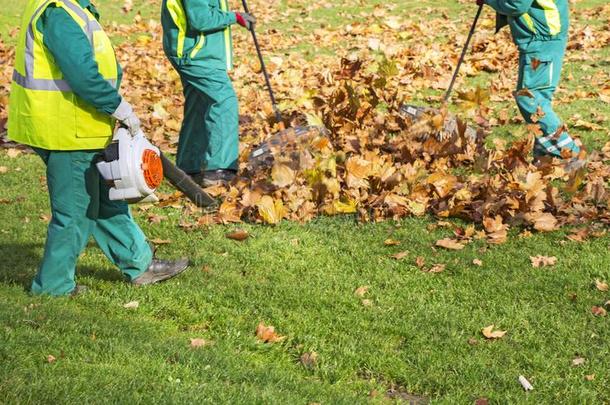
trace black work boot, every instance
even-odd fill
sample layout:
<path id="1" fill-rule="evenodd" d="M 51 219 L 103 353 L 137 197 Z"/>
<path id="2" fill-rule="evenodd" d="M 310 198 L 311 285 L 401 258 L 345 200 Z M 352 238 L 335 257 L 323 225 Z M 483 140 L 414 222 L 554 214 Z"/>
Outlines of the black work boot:
<path id="1" fill-rule="evenodd" d="M 183 272 L 189 265 L 189 260 L 185 258 L 172 261 L 173 260 L 163 260 L 154 258 L 147 270 L 135 279 L 131 281 L 131 284 L 139 286 L 157 283 L 171 278 Z"/>
<path id="2" fill-rule="evenodd" d="M 230 183 L 236 176 L 236 171 L 229 169 L 219 169 L 215 170 L 207 170 L 203 172 L 203 176 L 202 180 L 200 184 L 204 187 L 209 187 L 217 185 L 225 185 Z"/>

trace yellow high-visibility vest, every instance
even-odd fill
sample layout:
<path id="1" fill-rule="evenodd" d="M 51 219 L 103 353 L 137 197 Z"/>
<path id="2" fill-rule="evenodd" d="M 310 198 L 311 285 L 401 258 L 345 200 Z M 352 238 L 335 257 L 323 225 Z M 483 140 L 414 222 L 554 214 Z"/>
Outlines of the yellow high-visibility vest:
<path id="1" fill-rule="evenodd" d="M 91 105 L 77 96 L 63 76 L 52 55 L 43 43 L 43 34 L 36 29 L 37 22 L 49 5 L 63 8 L 81 27 L 89 40 L 102 77 L 115 87 L 118 79 L 117 60 L 110 40 L 92 13 L 82 7 L 74 0 L 29 0 L 23 16 L 18 44 L 16 50 L 15 64 L 9 102 L 8 138 L 13 141 L 48 150 L 83 150 L 104 148 L 111 140 L 115 122 L 109 115 L 98 111 Z"/>
<path id="2" fill-rule="evenodd" d="M 178 30 L 177 44 L 175 44 L 176 56 L 180 59 L 185 57 L 185 42 L 189 29 L 187 16 L 184 9 L 183 0 L 166 0 L 165 5 L 172 19 Z M 225 50 L 227 70 L 231 70 L 233 66 L 233 60 L 231 38 L 231 27 L 226 27 L 223 32 L 225 45 Z M 195 44 L 188 52 L 188 57 L 193 60 L 201 50 L 205 44 L 206 39 L 204 33 L 199 32 Z M 220 11 L 228 12 L 229 8 L 227 0 L 219 0 Z"/>

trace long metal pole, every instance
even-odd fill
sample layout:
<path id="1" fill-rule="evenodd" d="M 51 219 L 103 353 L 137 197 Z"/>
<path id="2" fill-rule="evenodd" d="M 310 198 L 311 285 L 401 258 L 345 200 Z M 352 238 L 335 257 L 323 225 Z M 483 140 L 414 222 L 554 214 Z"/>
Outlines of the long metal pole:
<path id="1" fill-rule="evenodd" d="M 481 14 L 483 9 L 484 5 L 480 5 L 477 12 L 476 16 L 474 20 L 467 39 L 454 73 L 449 87 L 444 97 L 444 103 L 447 103 L 449 100 L 462 65 L 469 47 L 471 40 L 473 36 Z"/>
<path id="2" fill-rule="evenodd" d="M 270 80 L 263 57 L 259 43 L 253 26 L 250 30 L 255 46 L 257 52 L 261 67 L 265 80 L 269 93 L 275 115 L 276 121 L 278 122 L 282 122 L 282 116 L 277 104 Z M 250 14 L 249 9 L 247 4 L 247 0 L 242 0 L 243 8 L 246 13 Z"/>

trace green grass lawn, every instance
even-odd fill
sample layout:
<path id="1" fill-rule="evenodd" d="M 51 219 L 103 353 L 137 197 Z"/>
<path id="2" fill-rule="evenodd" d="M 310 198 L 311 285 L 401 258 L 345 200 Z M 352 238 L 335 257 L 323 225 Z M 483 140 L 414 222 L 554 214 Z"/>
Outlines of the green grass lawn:
<path id="1" fill-rule="evenodd" d="M 284 222 L 276 227 L 241 224 L 252 236 L 242 243 L 224 237 L 235 225 L 185 231 L 179 224 L 197 219 L 191 212 L 171 207 L 133 210 L 135 218 L 150 238 L 170 241 L 158 247 L 160 257 L 190 256 L 193 267 L 179 278 L 157 286 L 132 289 L 92 243 L 82 256 L 78 268 L 79 282 L 89 286 L 89 293 L 73 298 L 30 297 L 27 290 L 42 255 L 49 209 L 42 162 L 32 153 L 13 157 L 0 150 L 0 167 L 8 168 L 0 178 L 0 403 L 355 403 L 396 401 L 419 398 L 438 403 L 472 403 L 483 396 L 494 403 L 610 403 L 608 317 L 594 317 L 590 308 L 610 300 L 610 293 L 596 290 L 595 279 L 610 281 L 609 235 L 581 243 L 566 240 L 566 231 L 522 237 L 514 229 L 507 244 L 494 247 L 478 240 L 456 253 L 433 248 L 436 240 L 451 236 L 450 229 L 434 226 L 436 219 L 422 218 L 363 225 L 350 216 L 318 219 L 305 225 Z M 565 73 L 574 77 L 563 85 L 568 92 L 590 87 L 586 78 L 610 60 L 609 48 L 594 52 L 595 60 L 568 65 Z M 134 2 L 134 10 L 126 16 L 120 13 L 122 2 L 105 0 L 98 5 L 110 21 L 129 22 L 139 8 L 148 19 L 158 13 L 158 2 Z M 609 104 L 587 100 L 562 105 L 560 113 L 566 120 L 578 113 L 586 118 L 593 111 L 610 116 Z M 1 0 L 0 30 L 3 36 L 16 24 L 23 1 Z M 275 344 L 259 343 L 254 334 L 259 321 L 272 326 L 287 339 Z M 338 24 L 337 11 L 321 2 L 308 24 Z M 282 18 L 294 20 L 303 15 L 303 2 L 281 1 Z M 591 149 L 604 144 L 607 131 L 577 132 Z M 555 267 L 532 268 L 530 255 L 557 256 Z M 485 340 L 480 329 L 492 324 L 508 333 L 500 340 Z M 448 2 L 442 7 L 453 16 L 464 15 L 464 24 L 471 10 L 460 3 Z M 437 2 L 404 0 L 395 2 L 401 13 Z M 445 271 L 435 274 L 422 272 L 414 262 L 424 256 L 427 266 L 446 264 Z M 317 362 L 308 368 L 298 360 L 306 352 L 317 352 Z M 535 390 L 526 394 L 518 382 L 520 374 L 528 378 Z M 576 3 L 579 10 L 601 4 L 606 0 L 584 0 Z M 203 347 L 190 348 L 191 338 L 202 338 L 211 343 Z M 151 213 L 168 217 L 159 224 L 152 224 L 146 219 Z M 360 1 L 361 10 L 370 11 L 377 1 Z M 485 84 L 492 76 L 485 75 L 468 82 Z M 495 136 L 507 136 L 512 127 L 496 130 Z M 384 246 L 388 237 L 400 241 L 399 246 Z M 364 285 L 369 289 L 361 298 L 353 292 Z M 133 300 L 140 304 L 135 310 L 122 307 Z M 401 261 L 390 257 L 399 252 L 409 252 Z M 580 367 L 571 363 L 578 356 L 586 360 Z"/>

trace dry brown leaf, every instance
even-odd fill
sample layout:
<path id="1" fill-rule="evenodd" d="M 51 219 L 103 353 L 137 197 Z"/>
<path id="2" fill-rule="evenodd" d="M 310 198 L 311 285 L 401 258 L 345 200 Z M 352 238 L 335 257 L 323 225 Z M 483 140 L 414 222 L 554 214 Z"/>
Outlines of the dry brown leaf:
<path id="1" fill-rule="evenodd" d="M 150 242 L 156 245 L 161 245 L 170 244 L 171 242 L 171 240 L 169 239 L 165 239 L 155 238 L 149 240 Z"/>
<path id="2" fill-rule="evenodd" d="M 478 266 L 482 266 L 483 264 L 483 262 L 479 259 L 474 259 L 473 262 L 474 265 Z"/>
<path id="3" fill-rule="evenodd" d="M 428 273 L 440 273 L 444 271 L 446 267 L 446 265 L 444 264 L 439 264 L 441 263 L 433 265 L 430 269 L 424 270 L 424 271 Z"/>
<path id="4" fill-rule="evenodd" d="M 52 363 L 56 361 L 56 357 L 50 354 L 48 355 L 47 355 L 46 359 L 47 363 Z"/>
<path id="5" fill-rule="evenodd" d="M 604 308 L 600 306 L 593 306 L 591 309 L 591 313 L 596 316 L 603 317 L 607 316 L 607 310 Z"/>
<path id="6" fill-rule="evenodd" d="M 312 369 L 316 367 L 318 360 L 318 354 L 315 352 L 305 352 L 307 353 L 303 353 L 300 357 L 300 361 L 303 366 L 308 369 Z"/>
<path id="7" fill-rule="evenodd" d="M 494 332 L 495 324 L 494 326 L 493 324 L 483 328 L 482 331 L 483 336 L 488 339 L 499 339 L 503 337 L 507 332 L 508 331 L 495 330 Z"/>
<path id="8" fill-rule="evenodd" d="M 551 257 L 546 256 L 539 255 L 535 256 L 530 256 L 530 260 L 533 267 L 538 268 L 543 267 L 552 266 L 556 265 L 558 258 L 553 256 Z"/>
<path id="9" fill-rule="evenodd" d="M 0 174 L 4 174 L 8 172 L 8 167 L 4 166 L 0 166 Z"/>
<path id="10" fill-rule="evenodd" d="M 257 205 L 259 214 L 266 223 L 271 224 L 278 224 L 283 218 L 285 214 L 285 211 L 283 203 L 281 200 L 274 200 L 272 197 L 265 195 L 260 200 Z"/>
<path id="11" fill-rule="evenodd" d="M 450 250 L 462 250 L 465 246 L 464 244 L 460 243 L 456 240 L 454 239 L 446 238 L 437 241 L 436 244 L 437 247 L 441 247 Z"/>
<path id="12" fill-rule="evenodd" d="M 288 165 L 280 163 L 276 163 L 273 167 L 271 173 L 273 184 L 279 187 L 286 187 L 294 183 L 295 179 L 295 173 Z"/>
<path id="13" fill-rule="evenodd" d="M 598 279 L 595 280 L 595 285 L 597 289 L 598 290 L 604 292 L 608 292 L 610 288 L 609 287 L 608 283 L 604 282 L 606 281 L 601 281 Z"/>
<path id="14" fill-rule="evenodd" d="M 542 232 L 550 232 L 556 230 L 558 222 L 556 218 L 552 214 L 548 213 L 544 213 L 536 217 L 533 221 L 533 225 L 535 230 Z"/>
<path id="15" fill-rule="evenodd" d="M 137 309 L 139 306 L 139 302 L 137 301 L 131 301 L 123 305 L 123 308 L 130 309 Z"/>
<path id="16" fill-rule="evenodd" d="M 246 230 L 242 229 L 237 229 L 233 231 L 226 234 L 226 238 L 238 241 L 243 241 L 249 238 L 249 234 Z"/>
<path id="17" fill-rule="evenodd" d="M 581 366 L 581 365 L 585 364 L 586 360 L 586 359 L 581 357 L 577 357 L 572 360 L 572 365 L 575 367 Z"/>
<path id="18" fill-rule="evenodd" d="M 368 292 L 369 288 L 369 286 L 360 286 L 362 287 L 358 287 L 354 292 L 354 294 L 358 297 L 362 297 Z"/>
<path id="19" fill-rule="evenodd" d="M 585 375 L 585 377 L 584 377 L 586 381 L 591 381 L 595 380 L 596 375 L 595 374 L 591 374 L 589 375 Z"/>
<path id="20" fill-rule="evenodd" d="M 416 266 L 421 269 L 425 266 L 426 261 L 424 257 L 420 256 L 417 256 L 415 262 Z"/>
<path id="21" fill-rule="evenodd" d="M 190 342 L 189 346 L 192 348 L 198 348 L 208 346 L 212 343 L 210 341 L 202 338 L 190 338 Z"/>
<path id="22" fill-rule="evenodd" d="M 22 154 L 22 150 L 14 148 L 9 148 L 6 153 L 9 158 L 15 158 Z"/>
<path id="23" fill-rule="evenodd" d="M 384 241 L 384 245 L 389 246 L 395 246 L 400 244 L 400 241 L 392 239 L 387 239 Z"/>
<path id="24" fill-rule="evenodd" d="M 256 331 L 256 337 L 264 343 L 274 343 L 283 341 L 287 337 L 278 335 L 275 331 L 275 328 L 272 326 L 267 326 L 262 322 L 257 325 Z"/>
<path id="25" fill-rule="evenodd" d="M 408 251 L 404 251 L 397 253 L 390 256 L 392 258 L 397 260 L 401 260 L 408 256 Z"/>

